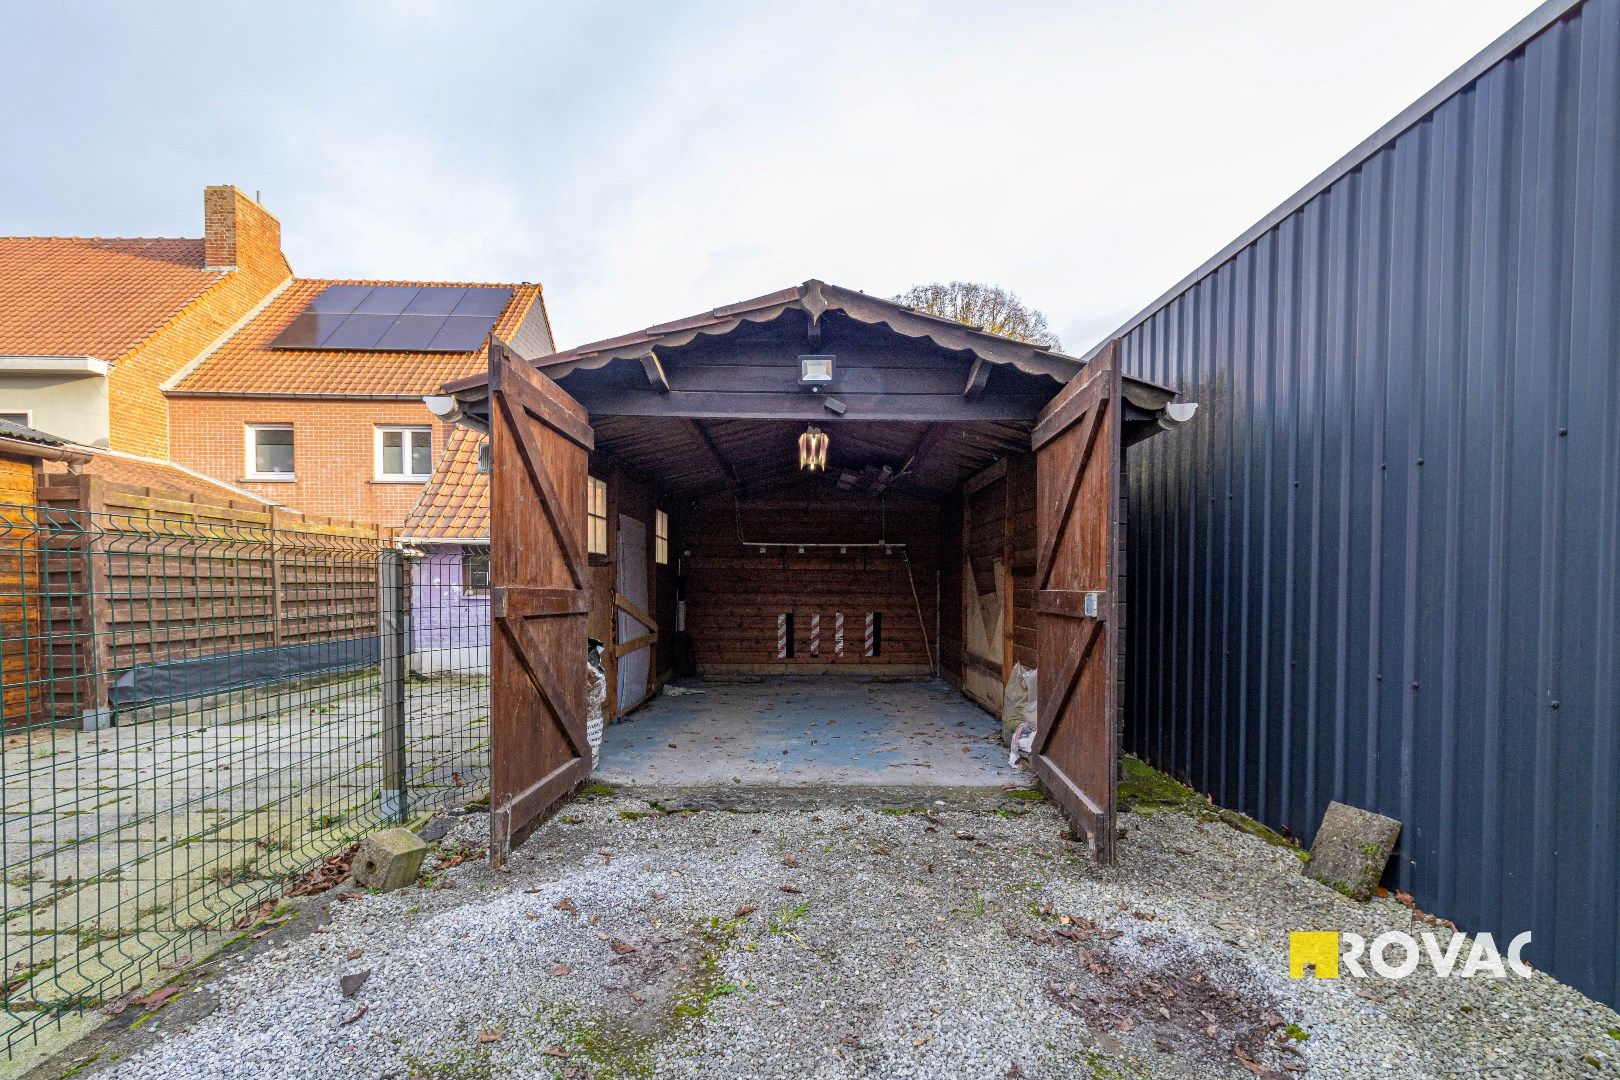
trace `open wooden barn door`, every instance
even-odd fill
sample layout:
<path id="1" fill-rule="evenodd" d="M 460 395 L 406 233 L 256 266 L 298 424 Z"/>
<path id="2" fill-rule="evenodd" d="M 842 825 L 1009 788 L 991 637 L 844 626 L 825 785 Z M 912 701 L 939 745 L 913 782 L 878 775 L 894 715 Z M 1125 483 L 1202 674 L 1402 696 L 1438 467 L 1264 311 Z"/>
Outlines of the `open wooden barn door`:
<path id="1" fill-rule="evenodd" d="M 490 350 L 491 539 L 492 632 L 491 639 L 491 863 L 498 866 L 542 822 L 545 812 L 589 774 L 590 753 L 585 734 L 587 633 L 589 586 L 586 550 L 588 459 L 594 440 L 587 411 L 548 378 L 532 369 L 494 338 Z"/>
<path id="2" fill-rule="evenodd" d="M 1119 595 L 1124 535 L 1120 525 L 1121 434 L 1120 375 L 1117 344 L 1111 342 L 1039 413 L 1031 441 L 1036 454 L 1038 503 L 1037 518 L 1036 618 L 1038 649 L 1038 727 L 1032 755 L 1034 773 L 1077 829 L 1091 841 L 1096 859 L 1105 866 L 1114 864 L 1115 800 L 1118 763 Z"/>

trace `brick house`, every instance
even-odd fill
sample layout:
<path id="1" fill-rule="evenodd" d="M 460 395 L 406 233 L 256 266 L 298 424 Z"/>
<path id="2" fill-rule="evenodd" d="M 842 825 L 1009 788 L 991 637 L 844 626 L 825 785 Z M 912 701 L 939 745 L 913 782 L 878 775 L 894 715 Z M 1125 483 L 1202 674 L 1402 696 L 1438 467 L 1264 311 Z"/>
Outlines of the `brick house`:
<path id="1" fill-rule="evenodd" d="M 444 382 L 485 368 L 484 336 L 492 330 L 527 357 L 553 351 L 540 286 L 299 279 L 282 253 L 279 221 L 233 186 L 205 188 L 203 237 L 194 239 L 0 238 L 0 417 L 85 445 L 173 463 L 299 511 L 397 527 L 419 495 L 450 432 L 421 403 Z"/>
<path id="2" fill-rule="evenodd" d="M 204 236 L 199 238 L 0 237 L 0 417 L 83 444 L 160 459 L 169 457 L 170 417 L 160 386 L 291 279 L 291 270 L 281 250 L 279 221 L 233 186 L 214 186 L 204 191 Z"/>
<path id="3" fill-rule="evenodd" d="M 453 428 L 430 414 L 421 400 L 449 380 L 486 369 L 485 336 L 492 331 L 528 357 L 551 353 L 552 341 L 539 286 L 411 282 L 294 279 L 233 333 L 165 384 L 172 433 L 171 451 L 174 461 L 306 512 L 398 527 L 424 490 Z M 436 337 L 412 339 L 413 330 L 395 331 L 404 320 L 420 320 L 431 333 L 433 320 L 467 320 L 466 333 L 440 331 Z M 482 316 L 414 315 L 411 308 L 464 307 L 483 305 Z M 408 347 L 383 348 L 397 331 Z M 363 347 L 342 347 L 358 339 Z"/>

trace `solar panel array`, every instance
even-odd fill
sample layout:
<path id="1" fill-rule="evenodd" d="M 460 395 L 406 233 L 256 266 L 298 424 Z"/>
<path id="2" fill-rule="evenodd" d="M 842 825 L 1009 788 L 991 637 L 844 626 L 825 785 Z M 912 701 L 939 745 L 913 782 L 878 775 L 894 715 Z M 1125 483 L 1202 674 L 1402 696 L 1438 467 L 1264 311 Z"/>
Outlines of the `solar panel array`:
<path id="1" fill-rule="evenodd" d="M 459 352 L 477 350 L 511 297 L 511 289 L 488 287 L 349 285 L 328 285 L 272 342 L 272 348 L 437 352 Z"/>

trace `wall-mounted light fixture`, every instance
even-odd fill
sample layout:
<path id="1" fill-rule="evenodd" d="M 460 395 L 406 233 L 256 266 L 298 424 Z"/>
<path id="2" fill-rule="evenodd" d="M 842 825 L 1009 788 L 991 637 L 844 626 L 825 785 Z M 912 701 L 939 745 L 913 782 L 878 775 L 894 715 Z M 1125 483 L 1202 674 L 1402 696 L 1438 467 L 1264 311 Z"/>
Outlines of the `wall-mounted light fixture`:
<path id="1" fill-rule="evenodd" d="M 801 470 L 812 471 L 825 471 L 827 463 L 830 440 L 826 433 L 812 424 L 798 439 L 799 463 Z"/>
<path id="2" fill-rule="evenodd" d="M 799 384 L 814 387 L 831 384 L 834 376 L 834 354 L 806 354 L 798 357 L 801 370 Z"/>

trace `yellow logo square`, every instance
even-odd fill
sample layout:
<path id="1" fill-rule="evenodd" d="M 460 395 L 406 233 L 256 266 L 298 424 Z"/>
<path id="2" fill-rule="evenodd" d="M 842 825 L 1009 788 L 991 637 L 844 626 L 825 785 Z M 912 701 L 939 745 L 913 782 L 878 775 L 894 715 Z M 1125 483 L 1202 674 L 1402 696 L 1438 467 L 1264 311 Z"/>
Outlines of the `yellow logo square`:
<path id="1" fill-rule="evenodd" d="M 1291 978 L 1304 978 L 1306 966 L 1314 967 L 1314 977 L 1329 979 L 1339 978 L 1339 932 L 1310 931 L 1306 932 L 1291 932 L 1289 942 L 1289 973 Z"/>

